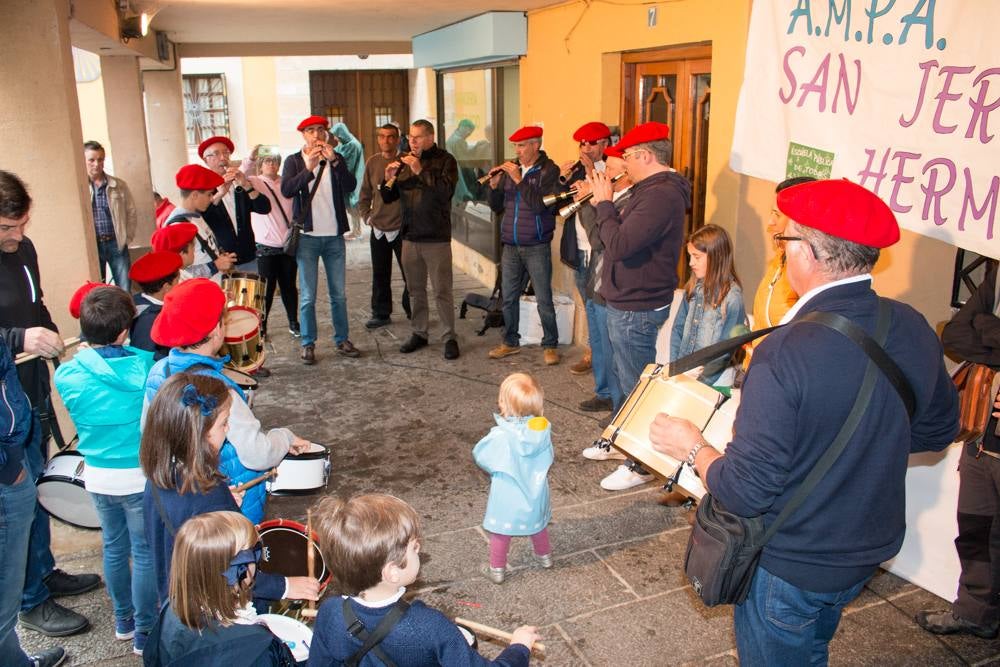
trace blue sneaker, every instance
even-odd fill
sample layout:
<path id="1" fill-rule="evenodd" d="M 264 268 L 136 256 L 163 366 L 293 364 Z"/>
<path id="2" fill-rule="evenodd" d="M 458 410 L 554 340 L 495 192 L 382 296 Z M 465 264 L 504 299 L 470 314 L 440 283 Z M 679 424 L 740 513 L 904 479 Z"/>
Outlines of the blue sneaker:
<path id="1" fill-rule="evenodd" d="M 135 627 L 134 618 L 130 618 L 126 620 L 122 620 L 116 619 L 115 626 L 115 636 L 117 640 L 123 641 L 133 639 L 135 632 Z"/>
<path id="2" fill-rule="evenodd" d="M 149 633 L 140 631 L 135 633 L 134 642 L 133 653 L 140 656 L 143 656 L 143 651 L 147 642 Z"/>

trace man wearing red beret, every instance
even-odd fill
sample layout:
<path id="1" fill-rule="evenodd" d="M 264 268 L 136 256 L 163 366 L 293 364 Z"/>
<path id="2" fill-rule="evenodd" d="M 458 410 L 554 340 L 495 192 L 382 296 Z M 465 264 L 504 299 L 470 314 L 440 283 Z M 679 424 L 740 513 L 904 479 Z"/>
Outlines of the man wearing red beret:
<path id="1" fill-rule="evenodd" d="M 747 372 L 731 440 L 723 454 L 706 443 L 697 427 L 681 418 L 658 414 L 649 433 L 655 449 L 693 465 L 716 502 L 739 517 L 758 517 L 770 527 L 840 433 L 850 434 L 840 452 L 814 488 L 790 514 L 765 545 L 746 600 L 735 607 L 735 632 L 740 665 L 827 664 L 829 642 L 837 628 L 843 607 L 856 597 L 881 563 L 892 558 L 900 549 L 905 529 L 905 476 L 910 452 L 943 450 L 954 440 L 958 425 L 958 396 L 943 363 L 941 344 L 925 319 L 910 306 L 876 295 L 870 273 L 882 249 L 898 241 L 900 231 L 888 206 L 874 194 L 846 180 L 826 180 L 792 186 L 778 193 L 777 206 L 790 219 L 784 232 L 775 239 L 784 246 L 789 280 L 800 299 L 781 321 L 792 324 L 769 334 L 756 349 Z M 835 314 L 869 334 L 899 368 L 915 399 L 909 408 L 887 375 L 856 342 L 831 327 L 800 321 L 809 313 Z M 850 413 L 860 415 L 854 427 L 842 432 Z M 866 376 L 873 378 L 870 397 L 861 390 Z"/>
<path id="2" fill-rule="evenodd" d="M 595 388 L 594 397 L 578 404 L 581 410 L 588 411 L 610 411 L 612 404 L 607 369 L 610 360 L 599 341 L 595 345 L 595 339 L 601 335 L 593 300 L 586 297 L 588 278 L 591 274 L 591 245 L 579 214 L 575 214 L 564 221 L 560 247 L 560 258 L 563 263 L 574 269 L 576 286 L 584 302 L 588 328 L 588 349 L 582 360 L 570 368 L 571 373 L 581 375 L 593 370 Z M 562 164 L 560 172 L 560 182 L 567 188 L 576 189 L 589 173 L 596 171 L 605 172 L 605 150 L 609 144 L 611 134 L 609 126 L 597 121 L 584 124 L 573 135 L 574 141 L 578 142 L 579 159 Z"/>
<path id="3" fill-rule="evenodd" d="M 282 171 L 280 188 L 283 196 L 293 199 L 293 219 L 301 221 L 303 228 L 297 251 L 299 283 L 299 312 L 301 359 L 305 365 L 316 364 L 315 345 L 318 335 L 315 309 L 319 262 L 322 257 L 326 278 L 334 332 L 333 341 L 338 355 L 353 358 L 360 357 L 361 353 L 350 340 L 346 293 L 346 258 L 345 235 L 350 229 L 346 206 L 347 199 L 355 190 L 357 179 L 334 149 L 337 141 L 328 135 L 329 121 L 323 116 L 310 116 L 299 123 L 298 128 L 305 142 L 302 150 L 286 157 Z"/>
<path id="4" fill-rule="evenodd" d="M 230 138 L 218 136 L 204 140 L 199 146 L 198 153 L 208 168 L 223 178 L 223 184 L 219 186 L 210 204 L 203 213 L 204 220 L 211 229 L 220 248 L 224 251 L 236 254 L 236 270 L 257 273 L 255 240 L 250 217 L 251 213 L 266 214 L 271 210 L 270 201 L 254 189 L 239 166 L 229 161 L 235 148 Z"/>
<path id="5" fill-rule="evenodd" d="M 216 190 L 223 182 L 222 177 L 210 170 L 199 165 L 185 165 L 178 170 L 175 179 L 181 194 L 180 204 L 171 214 L 165 224 L 165 230 L 175 225 L 184 224 L 193 224 L 198 231 L 195 238 L 194 259 L 187 272 L 193 277 L 211 277 L 215 280 L 221 282 L 221 273 L 229 271 L 238 259 L 235 253 L 225 252 L 220 248 L 211 229 L 201 215 L 209 206 Z M 178 233 L 164 231 L 170 234 Z"/>
<path id="6" fill-rule="evenodd" d="M 543 197 L 559 190 L 559 169 L 541 148 L 542 127 L 525 125 L 508 138 L 514 145 L 518 160 L 505 162 L 490 179 L 489 203 L 492 211 L 502 214 L 500 237 L 503 244 L 501 265 L 504 329 L 502 343 L 489 351 L 489 358 L 498 359 L 520 352 L 519 333 L 520 297 L 529 276 L 535 292 L 538 313 L 543 332 L 541 344 L 545 363 L 552 366 L 559 363 L 557 323 L 551 289 L 552 262 L 550 246 L 555 226 L 555 212 L 543 204 Z"/>
<path id="7" fill-rule="evenodd" d="M 677 267 L 684 236 L 685 215 L 691 200 L 691 184 L 671 167 L 672 151 L 668 127 L 663 123 L 649 122 L 638 126 L 626 133 L 613 149 L 621 155 L 633 185 L 631 197 L 620 212 L 614 207 L 612 186 L 606 175 L 595 171 L 587 177 L 593 192 L 591 202 L 596 208 L 601 241 L 604 245 L 600 293 L 606 302 L 607 325 L 612 361 L 620 390 L 611 394 L 625 398 L 630 394 L 646 365 L 655 362 L 657 334 L 669 317 L 670 307 L 678 282 Z M 630 459 L 601 481 L 602 489 L 625 490 L 653 480 L 654 476 Z"/>

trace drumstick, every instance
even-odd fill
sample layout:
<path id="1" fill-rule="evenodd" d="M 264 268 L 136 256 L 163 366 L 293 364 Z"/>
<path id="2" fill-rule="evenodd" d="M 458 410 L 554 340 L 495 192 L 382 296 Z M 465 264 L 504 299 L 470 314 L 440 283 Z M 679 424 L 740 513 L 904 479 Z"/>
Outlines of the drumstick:
<path id="1" fill-rule="evenodd" d="M 314 608 L 307 608 L 301 610 L 300 615 L 304 618 L 314 618 L 318 615 L 318 611 Z"/>
<path id="2" fill-rule="evenodd" d="M 38 354 L 28 354 L 23 352 L 15 356 L 15 364 L 18 365 L 42 357 Z M 67 348 L 80 344 L 81 340 L 77 336 L 63 340 L 64 347 Z"/>
<path id="3" fill-rule="evenodd" d="M 241 492 L 256 485 L 277 474 L 277 469 L 273 468 L 265 473 L 234 488 L 233 491 L 237 493 Z"/>
<path id="4" fill-rule="evenodd" d="M 459 617 L 455 617 L 454 622 L 457 624 L 463 625 L 475 632 L 510 642 L 513 637 L 511 633 Z M 541 653 L 545 653 L 545 645 L 540 642 L 534 642 L 532 648 Z"/>
<path id="5" fill-rule="evenodd" d="M 315 553 L 314 555 L 315 548 L 312 539 L 313 534 L 311 520 L 311 510 L 307 508 L 307 574 L 310 579 L 315 578 Z M 310 610 L 315 610 L 315 601 L 309 600 L 306 607 Z"/>

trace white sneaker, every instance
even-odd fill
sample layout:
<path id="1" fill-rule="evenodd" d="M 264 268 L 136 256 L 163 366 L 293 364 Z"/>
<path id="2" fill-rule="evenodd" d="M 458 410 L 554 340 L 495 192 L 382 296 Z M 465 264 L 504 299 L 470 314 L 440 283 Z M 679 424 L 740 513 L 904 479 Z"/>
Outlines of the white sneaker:
<path id="1" fill-rule="evenodd" d="M 614 491 L 625 490 L 653 481 L 655 476 L 652 474 L 641 475 L 634 472 L 624 465 L 621 465 L 612 473 L 600 481 L 600 485 L 604 490 Z"/>
<path id="2" fill-rule="evenodd" d="M 585 448 L 582 452 L 582 456 L 588 459 L 600 461 L 607 460 L 626 460 L 627 457 L 618 450 L 612 447 L 605 448 L 595 445 Z"/>

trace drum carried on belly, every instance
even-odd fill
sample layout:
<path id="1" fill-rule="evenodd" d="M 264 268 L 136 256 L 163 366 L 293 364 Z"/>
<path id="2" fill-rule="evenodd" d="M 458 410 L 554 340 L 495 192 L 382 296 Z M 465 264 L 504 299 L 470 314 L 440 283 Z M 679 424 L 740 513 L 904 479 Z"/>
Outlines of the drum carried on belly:
<path id="1" fill-rule="evenodd" d="M 86 491 L 84 482 L 86 470 L 83 456 L 78 451 L 64 451 L 55 455 L 48 461 L 37 484 L 38 502 L 49 514 L 69 524 L 80 528 L 93 529 L 101 529 L 99 517 L 91 495 Z"/>
<path id="2" fill-rule="evenodd" d="M 277 468 L 277 475 L 268 482 L 268 492 L 277 495 L 306 495 L 318 492 L 326 487 L 330 466 L 328 447 L 311 442 L 309 450 L 300 454 L 287 454 Z"/>
<path id="3" fill-rule="evenodd" d="M 228 309 L 224 319 L 224 342 L 220 352 L 221 356 L 230 355 L 230 360 L 226 366 L 245 373 L 250 373 L 262 366 L 265 359 L 265 354 L 259 316 L 257 312 L 251 308 L 242 306 L 234 306 Z"/>
<path id="4" fill-rule="evenodd" d="M 602 434 L 599 443 L 615 447 L 647 469 L 668 480 L 681 492 L 698 500 L 707 492 L 692 468 L 673 458 L 655 450 L 649 442 L 649 428 L 658 413 L 664 413 L 689 420 L 699 428 L 708 442 L 721 452 L 732 438 L 733 421 L 739 402 L 739 396 L 729 399 L 711 387 L 683 374 L 666 377 L 666 367 L 658 364 L 648 364 L 644 370 L 636 386 Z"/>
<path id="5" fill-rule="evenodd" d="M 265 308 L 265 300 L 266 284 L 258 274 L 242 272 L 231 272 L 222 277 L 222 288 L 227 297 L 227 303 L 230 308 L 237 306 L 252 309 L 262 316 Z"/>

